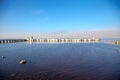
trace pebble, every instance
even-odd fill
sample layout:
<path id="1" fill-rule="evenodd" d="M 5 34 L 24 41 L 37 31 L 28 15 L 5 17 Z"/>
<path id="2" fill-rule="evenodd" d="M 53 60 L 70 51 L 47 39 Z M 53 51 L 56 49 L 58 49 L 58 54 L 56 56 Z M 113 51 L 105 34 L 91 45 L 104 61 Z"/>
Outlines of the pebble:
<path id="1" fill-rule="evenodd" d="M 2 56 L 3 59 L 6 57 Z"/>
<path id="2" fill-rule="evenodd" d="M 22 64 L 26 64 L 26 61 L 24 60 L 22 60 L 18 63 Z"/>

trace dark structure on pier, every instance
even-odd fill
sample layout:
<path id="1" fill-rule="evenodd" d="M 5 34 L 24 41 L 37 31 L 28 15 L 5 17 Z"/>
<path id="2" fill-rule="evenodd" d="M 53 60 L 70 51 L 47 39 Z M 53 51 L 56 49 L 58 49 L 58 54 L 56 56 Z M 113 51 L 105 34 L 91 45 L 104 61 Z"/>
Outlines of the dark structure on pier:
<path id="1" fill-rule="evenodd" d="M 22 42 L 26 42 L 28 40 L 24 39 L 0 39 L 0 44 L 5 43 L 11 43 Z"/>

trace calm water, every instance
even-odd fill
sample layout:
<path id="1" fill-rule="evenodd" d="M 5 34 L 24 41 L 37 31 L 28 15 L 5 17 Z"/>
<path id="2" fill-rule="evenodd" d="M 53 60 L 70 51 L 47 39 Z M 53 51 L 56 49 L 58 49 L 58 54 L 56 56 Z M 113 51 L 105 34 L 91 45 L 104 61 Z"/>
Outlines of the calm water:
<path id="1" fill-rule="evenodd" d="M 120 80 L 120 46 L 115 45 L 111 44 L 99 43 L 63 43 L 59 44 L 35 43 L 30 44 L 26 43 L 14 43 L 12 44 L 0 44 L 0 80 Z M 28 62 L 27 63 L 22 65 L 18 63 L 20 62 L 19 61 L 23 59 L 24 59 Z M 5 58 L 3 60 L 1 56 L 5 56 Z"/>

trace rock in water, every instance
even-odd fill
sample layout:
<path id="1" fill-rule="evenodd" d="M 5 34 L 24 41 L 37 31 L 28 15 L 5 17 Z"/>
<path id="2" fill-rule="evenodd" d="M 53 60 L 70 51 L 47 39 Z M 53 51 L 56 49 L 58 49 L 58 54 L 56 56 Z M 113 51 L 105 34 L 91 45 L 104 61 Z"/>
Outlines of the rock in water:
<path id="1" fill-rule="evenodd" d="M 2 56 L 3 59 L 6 57 Z"/>
<path id="2" fill-rule="evenodd" d="M 22 64 L 26 64 L 26 61 L 24 60 L 22 60 L 18 63 Z"/>

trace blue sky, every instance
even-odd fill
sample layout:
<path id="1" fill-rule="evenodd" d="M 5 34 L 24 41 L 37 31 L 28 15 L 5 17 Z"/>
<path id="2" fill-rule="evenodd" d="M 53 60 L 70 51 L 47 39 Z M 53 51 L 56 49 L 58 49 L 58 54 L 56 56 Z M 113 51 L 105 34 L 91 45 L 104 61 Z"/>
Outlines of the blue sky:
<path id="1" fill-rule="evenodd" d="M 119 20 L 120 18 L 120 7 L 119 0 L 3 0 L 1 5 L 0 12 L 0 37 L 9 36 L 22 36 L 24 35 L 29 36 L 35 34 L 43 33 L 58 32 L 67 32 L 84 31 L 89 30 L 114 29 L 118 29 L 120 26 Z"/>

